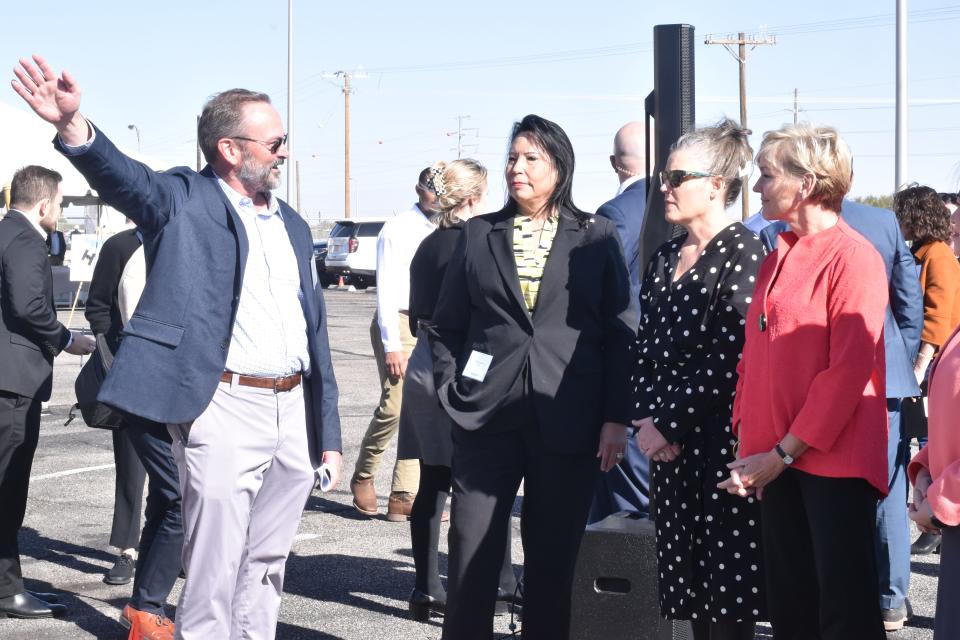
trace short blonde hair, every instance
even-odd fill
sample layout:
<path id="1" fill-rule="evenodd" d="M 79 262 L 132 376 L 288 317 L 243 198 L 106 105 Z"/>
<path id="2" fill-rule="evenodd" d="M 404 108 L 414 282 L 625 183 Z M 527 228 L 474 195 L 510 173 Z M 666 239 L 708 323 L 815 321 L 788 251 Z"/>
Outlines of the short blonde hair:
<path id="1" fill-rule="evenodd" d="M 816 182 L 808 197 L 814 202 L 834 211 L 839 211 L 844 197 L 850 190 L 853 176 L 852 157 L 849 147 L 835 128 L 802 123 L 785 125 L 780 130 L 765 132 L 757 159 L 765 158 L 784 172 L 799 178 L 809 173 L 815 176 Z"/>
<path id="2" fill-rule="evenodd" d="M 459 159 L 448 163 L 442 161 L 434 163 L 430 168 L 430 173 L 427 181 L 430 188 L 437 196 L 436 209 L 439 227 L 448 227 L 456 223 L 458 219 L 455 212 L 471 197 L 481 197 L 485 192 L 487 185 L 487 169 L 477 161 L 472 159 Z"/>

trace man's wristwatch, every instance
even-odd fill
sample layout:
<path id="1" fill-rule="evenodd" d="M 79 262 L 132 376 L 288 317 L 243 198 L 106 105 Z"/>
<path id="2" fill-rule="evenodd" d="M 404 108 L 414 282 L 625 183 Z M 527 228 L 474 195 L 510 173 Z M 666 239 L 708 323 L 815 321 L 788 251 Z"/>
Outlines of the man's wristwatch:
<path id="1" fill-rule="evenodd" d="M 789 455 L 782 447 L 780 443 L 777 443 L 774 448 L 776 452 L 780 457 L 785 465 L 789 466 L 794 463 L 795 460 L 793 456 Z"/>

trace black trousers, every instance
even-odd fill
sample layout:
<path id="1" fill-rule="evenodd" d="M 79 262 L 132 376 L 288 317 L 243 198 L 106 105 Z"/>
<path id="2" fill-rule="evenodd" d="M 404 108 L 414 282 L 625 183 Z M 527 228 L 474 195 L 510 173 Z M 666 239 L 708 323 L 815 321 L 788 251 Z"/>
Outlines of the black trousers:
<path id="1" fill-rule="evenodd" d="M 165 425 L 134 417 L 124 430 L 149 479 L 146 506 L 146 517 L 139 543 L 139 550 L 133 587 L 132 606 L 140 610 L 164 615 L 164 604 L 180 572 L 183 531 L 180 493 L 177 468 L 171 450 L 171 437 Z"/>
<path id="2" fill-rule="evenodd" d="M 878 491 L 861 478 L 829 478 L 810 474 L 794 469 L 788 469 L 765 488 L 761 504 L 763 549 L 766 573 L 768 611 L 776 640 L 882 640 L 886 637 L 881 618 L 875 547 L 875 528 Z"/>
<path id="3" fill-rule="evenodd" d="M 39 435 L 41 402 L 30 398 L 0 391 L 0 598 L 24 592 L 18 542 L 18 534 L 23 522 L 27 501 L 30 473 Z"/>
<path id="4" fill-rule="evenodd" d="M 451 467 L 436 465 L 425 465 L 421 460 L 420 467 L 420 485 L 410 514 L 411 543 L 416 575 L 414 588 L 444 602 L 446 595 L 439 574 L 438 551 L 443 510 L 451 488 Z M 512 564 L 512 528 L 508 519 L 505 533 L 506 539 L 505 551 L 500 571 L 499 589 L 511 594 L 515 593 L 517 583 Z"/>
<path id="5" fill-rule="evenodd" d="M 453 495 L 449 541 L 449 568 L 448 597 L 442 636 L 444 640 L 491 640 L 496 592 L 506 541 L 503 531 L 509 521 L 520 482 L 524 481 L 524 495 L 521 513 L 521 535 L 524 549 L 523 640 L 563 640 L 569 637 L 571 593 L 574 571 L 600 464 L 594 452 L 571 455 L 552 453 L 534 420 L 515 430 L 487 433 L 482 429 L 470 432 L 453 427 L 454 450 L 452 472 Z"/>
<path id="6" fill-rule="evenodd" d="M 115 488 L 113 517 L 109 544 L 123 550 L 136 547 L 140 534 L 140 519 L 142 511 L 142 501 L 145 478 L 145 470 L 130 439 L 126 428 L 112 430 L 113 450 L 115 465 Z"/>

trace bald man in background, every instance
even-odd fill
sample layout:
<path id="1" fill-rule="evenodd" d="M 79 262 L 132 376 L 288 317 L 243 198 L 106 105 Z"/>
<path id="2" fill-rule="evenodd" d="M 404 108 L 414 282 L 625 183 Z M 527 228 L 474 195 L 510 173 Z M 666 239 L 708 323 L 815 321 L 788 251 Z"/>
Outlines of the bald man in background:
<path id="1" fill-rule="evenodd" d="M 640 311 L 639 300 L 641 271 L 645 266 L 640 263 L 640 236 L 647 200 L 645 152 L 646 137 L 644 123 L 635 121 L 623 125 L 615 136 L 613 154 L 608 158 L 620 182 L 616 197 L 600 207 L 596 214 L 607 218 L 616 225 L 623 248 L 631 285 L 632 304 L 636 312 L 634 328 L 639 326 Z M 624 511 L 647 514 L 649 507 L 649 461 L 638 449 L 634 438 L 630 438 L 622 461 L 607 473 L 599 476 L 589 519 L 590 523 L 596 522 L 613 513 Z"/>
<path id="2" fill-rule="evenodd" d="M 615 136 L 613 154 L 608 158 L 620 182 L 616 197 L 601 206 L 596 214 L 607 218 L 614 222 L 620 236 L 631 284 L 631 291 L 634 304 L 639 304 L 640 274 L 643 267 L 640 263 L 640 235 L 646 204 L 645 128 L 643 122 L 633 121 L 622 126 Z"/>

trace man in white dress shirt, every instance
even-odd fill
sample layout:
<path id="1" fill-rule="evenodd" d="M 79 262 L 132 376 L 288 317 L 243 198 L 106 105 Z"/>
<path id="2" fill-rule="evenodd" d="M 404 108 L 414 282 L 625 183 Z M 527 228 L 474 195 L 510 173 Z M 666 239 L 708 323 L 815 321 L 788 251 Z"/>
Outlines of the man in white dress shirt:
<path id="1" fill-rule="evenodd" d="M 386 223 L 378 236 L 377 247 L 377 309 L 371 325 L 371 340 L 377 363 L 381 386 L 381 397 L 362 441 L 351 484 L 355 509 L 371 517 L 379 513 L 374 478 L 382 456 L 398 429 L 401 405 L 403 380 L 408 359 L 417 341 L 411 333 L 407 316 L 410 280 L 410 263 L 419 245 L 436 227 L 431 218 L 436 197 L 430 186 L 431 169 L 421 171 L 416 190 L 418 202 Z M 396 460 L 388 504 L 387 519 L 394 522 L 407 521 L 419 484 L 419 460 Z"/>

